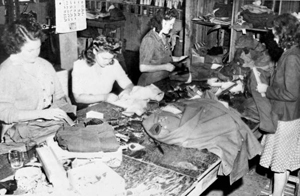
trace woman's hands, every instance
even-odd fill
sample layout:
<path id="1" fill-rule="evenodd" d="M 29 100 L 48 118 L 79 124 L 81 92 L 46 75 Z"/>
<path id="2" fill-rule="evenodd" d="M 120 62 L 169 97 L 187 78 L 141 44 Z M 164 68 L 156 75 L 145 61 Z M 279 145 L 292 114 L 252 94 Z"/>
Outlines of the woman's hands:
<path id="1" fill-rule="evenodd" d="M 178 62 L 183 61 L 188 59 L 188 55 L 183 55 L 185 56 L 176 57 L 178 56 L 172 56 L 172 58 L 174 62 Z"/>
<path id="2" fill-rule="evenodd" d="M 260 93 L 266 93 L 268 87 L 269 86 L 263 83 L 259 83 L 257 86 L 257 91 Z"/>
<path id="3" fill-rule="evenodd" d="M 141 64 L 140 67 L 140 71 L 143 72 L 149 72 L 164 71 L 172 72 L 175 69 L 175 65 L 171 64 L 173 63 L 165 63 L 167 64 L 155 65 L 156 66 L 151 65 Z"/>
<path id="4" fill-rule="evenodd" d="M 175 69 L 175 65 L 171 64 L 173 63 L 168 63 L 166 64 L 165 65 L 165 70 L 169 72 L 171 72 Z"/>
<path id="5" fill-rule="evenodd" d="M 40 116 L 39 114 L 40 118 L 42 118 L 48 120 L 61 120 L 67 118 L 67 116 L 66 112 L 58 108 L 48 108 L 50 109 L 41 110 L 40 112 Z"/>
<path id="6" fill-rule="evenodd" d="M 132 89 L 125 89 L 118 95 L 119 99 L 127 99 L 129 96 Z"/>
<path id="7" fill-rule="evenodd" d="M 116 94 L 112 93 L 109 93 L 109 95 L 108 93 L 105 101 L 111 103 L 112 103 L 118 100 L 119 98 Z"/>

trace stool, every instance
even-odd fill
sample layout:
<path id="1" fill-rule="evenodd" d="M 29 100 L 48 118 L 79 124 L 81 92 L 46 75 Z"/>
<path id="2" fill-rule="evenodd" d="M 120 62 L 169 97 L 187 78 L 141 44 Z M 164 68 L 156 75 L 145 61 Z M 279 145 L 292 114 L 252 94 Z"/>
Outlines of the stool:
<path id="1" fill-rule="evenodd" d="M 298 196 L 299 187 L 300 179 L 300 170 L 296 171 L 296 176 L 294 175 L 290 175 L 288 179 L 287 184 L 285 188 L 285 193 L 289 185 L 293 186 L 289 183 L 293 183 L 295 187 L 294 190 L 294 196 Z"/>
<path id="2" fill-rule="evenodd" d="M 299 187 L 300 181 L 300 170 L 296 170 L 298 171 L 291 172 L 287 181 L 287 183 L 284 190 L 284 196 L 298 196 Z M 272 179 L 269 187 L 269 191 L 267 192 L 271 193 L 273 188 L 273 184 Z M 290 175 L 292 174 L 297 174 L 295 175 Z"/>

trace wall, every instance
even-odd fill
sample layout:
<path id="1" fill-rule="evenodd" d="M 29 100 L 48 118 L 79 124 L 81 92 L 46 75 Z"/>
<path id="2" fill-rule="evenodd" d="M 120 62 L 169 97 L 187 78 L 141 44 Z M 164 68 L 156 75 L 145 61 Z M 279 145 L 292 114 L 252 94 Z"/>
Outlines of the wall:
<path id="1" fill-rule="evenodd" d="M 134 51 L 138 51 L 139 49 L 140 44 L 141 40 L 145 34 L 149 31 L 148 23 L 150 19 L 150 17 L 146 16 L 139 16 L 135 14 L 127 13 L 129 12 L 124 12 L 124 14 L 126 18 L 125 27 L 124 38 L 126 41 L 126 45 L 125 49 L 128 50 Z"/>
<path id="2" fill-rule="evenodd" d="M 46 23 L 46 18 L 48 17 L 47 2 L 39 2 L 35 3 L 29 3 L 28 6 L 27 11 L 29 12 L 31 10 L 37 13 L 37 16 L 38 22 L 42 23 Z M 5 6 L 0 6 L 0 24 L 5 24 Z M 20 12 L 22 12 L 26 5 L 22 4 L 20 6 Z"/>
<path id="3" fill-rule="evenodd" d="M 37 13 L 37 20 L 41 23 L 46 23 L 46 18 L 48 17 L 47 2 L 38 2 L 37 0 L 37 3 L 29 3 L 28 5 L 27 12 L 29 12 L 31 10 Z M 5 16 L 5 6 L 1 5 L 3 6 L 0 6 L 0 36 L 5 24 L 6 19 Z M 1 50 L 0 53 L 0 63 L 8 57 L 4 50 Z M 26 5 L 22 4 L 20 6 L 20 12 L 22 12 L 25 6 Z M 4 48 L 1 45 L 1 41 L 0 44 L 0 48 Z M 41 51 L 44 52 L 46 51 Z"/>
<path id="4" fill-rule="evenodd" d="M 145 5 L 141 5 L 133 3 L 121 3 L 121 0 L 86 0 L 86 5 L 89 10 L 94 11 L 99 11 L 103 9 L 108 9 L 111 4 L 123 11 L 123 13 L 126 17 L 124 34 L 125 44 L 125 49 L 132 51 L 138 51 L 139 49 L 140 43 L 145 34 L 149 31 L 148 23 L 153 14 L 157 9 L 161 9 L 161 7 Z M 182 29 L 183 23 L 182 24 L 183 11 L 178 10 L 180 15 L 181 19 L 176 21 L 174 28 L 178 28 Z M 178 56 L 183 52 L 183 48 L 182 44 L 178 43 L 175 49 L 176 49 Z M 182 42 L 183 38 L 183 30 L 179 35 L 181 36 L 180 39 Z M 179 49 L 179 44 L 181 46 Z M 132 1 L 135 2 L 137 1 Z"/>

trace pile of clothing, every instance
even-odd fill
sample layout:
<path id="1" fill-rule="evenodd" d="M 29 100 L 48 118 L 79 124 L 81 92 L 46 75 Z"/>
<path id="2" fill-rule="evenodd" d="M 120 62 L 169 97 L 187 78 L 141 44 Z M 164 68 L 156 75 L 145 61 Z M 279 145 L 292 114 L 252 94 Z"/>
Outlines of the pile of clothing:
<path id="1" fill-rule="evenodd" d="M 239 11 L 237 25 L 236 23 L 233 27 L 234 29 L 239 30 L 249 28 L 254 28 L 267 29 L 272 27 L 272 22 L 276 15 L 273 11 L 265 6 L 259 5 L 257 5 L 253 3 L 254 4 L 248 4 L 241 7 L 242 11 Z"/>

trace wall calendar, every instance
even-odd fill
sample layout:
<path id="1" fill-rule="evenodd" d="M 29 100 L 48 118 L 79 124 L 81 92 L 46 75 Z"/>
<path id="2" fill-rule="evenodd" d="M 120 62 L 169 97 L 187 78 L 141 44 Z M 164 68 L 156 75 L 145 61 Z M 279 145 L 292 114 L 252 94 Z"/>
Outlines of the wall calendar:
<path id="1" fill-rule="evenodd" d="M 86 9 L 85 0 L 55 0 L 56 22 L 56 32 L 59 33 L 67 33 L 69 32 L 78 31 L 86 29 L 87 25 L 86 20 Z"/>

